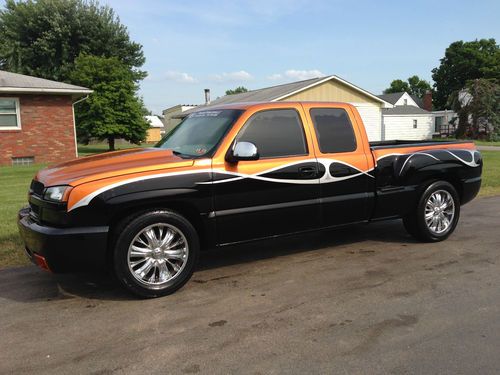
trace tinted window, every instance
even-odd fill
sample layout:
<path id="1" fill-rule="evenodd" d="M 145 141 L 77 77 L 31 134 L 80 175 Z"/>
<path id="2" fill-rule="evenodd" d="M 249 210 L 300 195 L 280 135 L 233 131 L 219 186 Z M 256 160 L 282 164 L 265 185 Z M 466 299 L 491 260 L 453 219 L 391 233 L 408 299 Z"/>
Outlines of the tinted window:
<path id="1" fill-rule="evenodd" d="M 238 136 L 237 141 L 242 141 L 251 142 L 255 144 L 259 152 L 260 157 L 281 157 L 307 154 L 307 148 L 302 125 L 298 114 L 295 110 L 289 109 L 271 110 L 257 113 L 249 119 Z"/>
<path id="2" fill-rule="evenodd" d="M 344 109 L 336 108 L 321 108 L 317 109 L 311 109 L 310 113 L 315 127 L 320 149 L 322 153 L 333 153 L 348 152 L 356 150 L 356 141 L 352 125 L 347 113 Z"/>

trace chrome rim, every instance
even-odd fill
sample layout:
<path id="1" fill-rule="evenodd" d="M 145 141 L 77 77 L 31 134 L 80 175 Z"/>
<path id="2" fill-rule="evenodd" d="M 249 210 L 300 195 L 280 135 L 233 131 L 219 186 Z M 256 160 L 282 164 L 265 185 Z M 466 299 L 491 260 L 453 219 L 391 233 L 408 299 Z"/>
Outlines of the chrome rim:
<path id="1" fill-rule="evenodd" d="M 177 277 L 181 273 L 185 266 L 189 255 L 189 247 L 185 236 L 179 229 L 172 225 L 163 223 L 158 223 L 149 226 L 140 231 L 134 238 L 129 246 L 128 255 L 128 266 L 130 271 L 136 280 L 150 288 L 158 288 Z"/>
<path id="2" fill-rule="evenodd" d="M 430 231 L 436 234 L 441 234 L 446 232 L 452 224 L 455 212 L 455 206 L 452 195 L 447 190 L 438 190 L 431 194 L 427 201 L 425 208 L 425 218 L 426 224 Z"/>

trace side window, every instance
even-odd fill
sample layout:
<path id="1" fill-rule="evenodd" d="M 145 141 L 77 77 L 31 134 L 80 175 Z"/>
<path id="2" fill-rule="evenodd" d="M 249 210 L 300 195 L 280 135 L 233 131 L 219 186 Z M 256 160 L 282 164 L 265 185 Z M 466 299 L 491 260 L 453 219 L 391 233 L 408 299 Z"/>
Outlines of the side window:
<path id="1" fill-rule="evenodd" d="M 298 113 L 292 109 L 280 109 L 276 110 L 269 110 L 256 113 L 249 119 L 237 137 L 237 141 L 244 141 L 254 143 L 258 150 L 261 158 L 267 158 L 305 155 L 308 153 L 302 124 Z"/>
<path id="2" fill-rule="evenodd" d="M 310 114 L 313 121 L 319 143 L 320 151 L 323 153 L 335 153 L 355 151 L 357 147 L 356 140 L 352 125 L 346 111 L 340 108 L 317 108 L 310 110 Z"/>

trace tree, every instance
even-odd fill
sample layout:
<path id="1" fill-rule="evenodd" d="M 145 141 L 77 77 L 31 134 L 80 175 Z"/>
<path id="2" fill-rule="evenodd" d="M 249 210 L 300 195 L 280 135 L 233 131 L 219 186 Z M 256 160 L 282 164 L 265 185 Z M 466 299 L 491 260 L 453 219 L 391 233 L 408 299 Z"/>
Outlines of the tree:
<path id="1" fill-rule="evenodd" d="M 225 94 L 228 95 L 238 94 L 241 93 L 248 92 L 248 89 L 242 86 L 239 86 L 238 88 L 226 90 Z"/>
<path id="2" fill-rule="evenodd" d="M 453 92 L 448 103 L 458 115 L 459 121 L 456 133 L 457 138 L 469 137 L 475 139 L 483 135 L 490 140 L 497 139 L 500 135 L 500 85 L 498 80 L 492 79 L 477 79 L 468 81 L 463 89 Z"/>
<path id="3" fill-rule="evenodd" d="M 0 69 L 60 81 L 72 83 L 70 78 L 75 59 L 81 54 L 109 57 L 114 57 L 131 70 L 136 81 L 145 78 L 145 73 L 139 70 L 145 61 L 141 45 L 130 40 L 127 30 L 109 6 L 101 6 L 94 0 L 53 0 L 21 1 L 7 0 L 2 11 L 0 9 Z"/>
<path id="4" fill-rule="evenodd" d="M 138 87 L 134 80 L 134 75 L 126 65 L 118 59 L 93 56 L 81 55 L 75 61 L 75 66 L 70 78 L 75 83 L 96 90 L 87 99 L 77 104 L 76 121 L 78 138 L 85 143 L 92 137 L 108 141 L 110 151 L 114 149 L 115 138 L 121 138 L 137 144 L 145 139 L 149 125 L 143 117 L 144 107 L 141 99 L 136 96 Z"/>
<path id="5" fill-rule="evenodd" d="M 438 109 L 444 109 L 449 101 L 450 94 L 464 88 L 467 81 L 482 78 L 500 79 L 500 48 L 494 39 L 482 39 L 469 42 L 458 41 L 451 44 L 445 51 L 445 55 L 440 61 L 440 65 L 432 70 L 432 77 L 434 81 L 435 92 L 433 96 L 434 106 Z"/>
<path id="6" fill-rule="evenodd" d="M 391 93 L 406 92 L 417 97 L 422 98 L 426 92 L 431 90 L 431 86 L 429 82 L 421 79 L 416 75 L 410 77 L 405 81 L 398 79 L 392 81 L 389 88 L 383 91 L 386 94 Z"/>

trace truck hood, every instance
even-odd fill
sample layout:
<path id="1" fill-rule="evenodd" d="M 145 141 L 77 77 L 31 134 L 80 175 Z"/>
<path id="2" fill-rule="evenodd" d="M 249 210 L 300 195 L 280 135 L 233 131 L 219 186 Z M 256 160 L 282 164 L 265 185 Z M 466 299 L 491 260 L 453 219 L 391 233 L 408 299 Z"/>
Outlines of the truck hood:
<path id="1" fill-rule="evenodd" d="M 124 175 L 132 174 L 184 167 L 188 167 L 193 165 L 193 160 L 187 160 L 174 155 L 171 150 L 155 148 L 137 148 L 100 154 L 92 156 L 85 157 L 50 167 L 39 171 L 35 178 L 46 186 L 65 185 L 75 186 L 92 181 Z"/>

